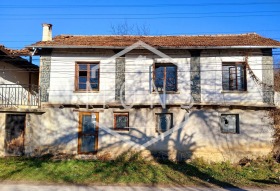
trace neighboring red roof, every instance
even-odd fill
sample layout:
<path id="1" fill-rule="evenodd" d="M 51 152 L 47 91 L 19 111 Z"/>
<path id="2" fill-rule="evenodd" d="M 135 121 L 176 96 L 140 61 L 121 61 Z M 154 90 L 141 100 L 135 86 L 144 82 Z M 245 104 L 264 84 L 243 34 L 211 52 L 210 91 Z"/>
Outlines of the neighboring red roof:
<path id="1" fill-rule="evenodd" d="M 25 48 L 18 50 L 10 49 L 13 55 L 24 56 L 32 55 L 31 54 L 31 52 L 26 48 Z"/>
<path id="2" fill-rule="evenodd" d="M 10 56 L 24 56 L 31 55 L 30 51 L 26 48 L 25 48 L 18 50 L 8 48 L 2 45 L 0 45 L 0 51 L 1 51 Z"/>
<path id="3" fill-rule="evenodd" d="M 31 55 L 29 50 L 25 48 L 26 49 L 17 50 L 9 49 L 2 45 L 0 45 L 0 61 L 3 62 L 9 63 L 17 67 L 22 68 L 27 70 L 38 71 L 39 67 L 37 65 L 33 64 L 27 60 L 21 57 L 22 56 L 26 56 Z"/>
<path id="4" fill-rule="evenodd" d="M 276 47 L 280 47 L 280 42 L 272 39 L 263 37 L 255 33 L 247 33 L 249 34 L 226 35 L 219 35 L 179 36 L 131 36 L 127 35 L 109 36 L 89 36 L 67 35 L 61 35 L 54 37 L 52 41 L 40 41 L 27 47 L 92 47 L 124 47 L 129 46 L 136 42 L 140 40 L 152 46 L 157 47 L 172 47 L 176 48 L 191 47 L 210 47 L 247 46 Z"/>

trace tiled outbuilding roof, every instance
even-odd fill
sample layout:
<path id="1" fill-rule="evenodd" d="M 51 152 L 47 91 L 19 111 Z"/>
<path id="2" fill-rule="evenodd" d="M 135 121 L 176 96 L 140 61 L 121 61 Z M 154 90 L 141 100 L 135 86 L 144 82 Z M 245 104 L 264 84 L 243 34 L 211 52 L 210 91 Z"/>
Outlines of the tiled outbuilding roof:
<path id="1" fill-rule="evenodd" d="M 22 56 L 26 56 L 31 55 L 29 50 L 25 48 L 20 50 L 9 49 L 2 45 L 0 45 L 0 62 L 4 62 L 9 63 L 19 68 L 22 68 L 31 71 L 38 71 L 39 69 L 39 67 L 37 65 L 33 64 L 27 60 L 21 57 Z"/>
<path id="2" fill-rule="evenodd" d="M 226 35 L 209 35 L 187 36 L 133 36 L 127 35 L 105 36 L 90 36 L 68 35 L 61 35 L 54 37 L 52 41 L 40 41 L 27 47 L 101 47 L 127 47 L 140 40 L 154 47 L 170 47 L 174 48 L 195 47 L 231 47 L 229 46 L 238 47 L 246 46 L 255 47 L 280 47 L 280 42 L 272 39 L 263 37 L 255 33 L 246 33 L 248 34 Z"/>
<path id="3" fill-rule="evenodd" d="M 30 51 L 26 48 L 20 49 L 21 50 L 11 49 L 6 47 L 2 45 L 0 45 L 0 51 L 1 51 L 10 56 L 26 56 L 31 55 Z"/>

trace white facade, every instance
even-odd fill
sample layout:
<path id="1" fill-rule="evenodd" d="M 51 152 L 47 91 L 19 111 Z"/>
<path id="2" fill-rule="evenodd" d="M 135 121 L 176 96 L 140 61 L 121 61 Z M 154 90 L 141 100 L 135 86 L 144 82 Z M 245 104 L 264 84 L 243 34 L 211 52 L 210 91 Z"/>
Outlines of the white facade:
<path id="1" fill-rule="evenodd" d="M 25 154 L 30 156 L 48 153 L 61 153 L 79 155 L 79 134 L 81 123 L 80 115 L 85 112 L 98 114 L 99 129 L 97 134 L 98 140 L 97 155 L 108 154 L 113 157 L 129 150 L 135 150 L 135 146 L 146 146 L 145 152 L 152 156 L 164 153 L 168 158 L 179 160 L 198 157 L 202 157 L 210 161 L 236 161 L 244 157 L 255 157 L 268 154 L 273 148 L 273 125 L 267 109 L 274 105 L 264 102 L 263 87 L 260 81 L 264 78 L 263 65 L 263 53 L 259 49 L 251 50 L 249 54 L 242 50 L 233 49 L 215 50 L 201 50 L 199 58 L 199 69 L 200 101 L 194 103 L 191 97 L 192 91 L 192 75 L 191 66 L 193 58 L 189 50 L 162 49 L 160 51 L 172 58 L 172 61 L 144 49 L 136 49 L 128 52 L 122 56 L 125 62 L 124 82 L 125 96 L 123 103 L 116 98 L 116 51 L 109 49 L 68 49 L 53 49 L 51 53 L 41 57 L 40 80 L 42 89 L 46 88 L 47 98 L 42 104 L 44 114 L 40 115 L 31 113 L 26 115 L 25 138 Z M 177 91 L 165 94 L 159 94 L 153 91 L 153 73 L 155 63 L 169 63 L 171 62 L 177 66 Z M 239 62 L 246 63 L 250 66 L 246 68 L 246 91 L 224 91 L 222 85 L 222 64 Z M 76 62 L 99 63 L 99 91 L 83 92 L 75 90 Z M 177 129 L 166 136 L 156 130 L 158 123 L 158 113 L 172 113 L 172 129 Z M 221 115 L 236 115 L 236 133 L 223 133 Z M 126 113 L 129 117 L 127 130 L 117 131 L 115 127 L 114 113 Z M 0 155 L 5 155 L 4 143 L 5 129 L 0 128 Z M 3 113 L 0 117 L 0 124 L 4 127 L 6 117 Z M 160 107 L 165 96 L 167 109 Z M 148 141 L 157 140 L 147 146 Z M 44 61 L 47 57 L 47 68 Z M 130 107 L 131 103 L 135 107 Z M 125 103 L 128 107 L 124 107 Z"/>
<path id="2" fill-rule="evenodd" d="M 105 104 L 111 104 L 115 103 L 115 59 L 108 59 L 114 55 L 114 51 L 109 51 L 85 52 L 77 50 L 73 51 L 58 51 L 54 50 L 51 57 L 50 86 L 48 90 L 49 94 L 49 104 Z M 245 62 L 247 61 L 254 74 L 257 78 L 262 79 L 262 55 L 260 51 L 255 51 L 254 55 L 247 57 L 243 55 L 237 56 L 238 51 L 226 51 L 222 52 L 213 50 L 203 50 L 200 58 L 201 78 L 201 104 L 236 104 L 243 105 L 264 106 L 262 95 L 262 86 L 254 81 L 248 70 L 246 71 L 247 81 L 247 91 L 241 92 L 231 92 L 222 90 L 222 62 Z M 160 57 L 150 52 L 146 51 L 139 54 L 136 49 L 125 55 L 125 100 L 128 105 L 132 103 L 141 105 L 160 104 L 159 94 L 152 92 L 152 86 L 153 64 L 169 62 L 169 60 Z M 178 82 L 178 91 L 173 94 L 166 94 L 166 104 L 190 104 L 190 88 L 191 84 L 190 77 L 190 55 L 188 51 L 164 51 L 168 56 L 172 57 L 172 61 L 177 64 Z M 80 61 L 95 62 L 100 62 L 100 91 L 91 93 L 75 92 L 75 63 Z"/>

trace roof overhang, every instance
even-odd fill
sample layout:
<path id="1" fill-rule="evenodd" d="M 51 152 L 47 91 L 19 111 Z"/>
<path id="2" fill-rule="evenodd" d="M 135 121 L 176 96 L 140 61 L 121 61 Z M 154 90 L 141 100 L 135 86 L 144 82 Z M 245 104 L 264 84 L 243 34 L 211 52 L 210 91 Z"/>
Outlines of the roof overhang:
<path id="1" fill-rule="evenodd" d="M 267 49 L 265 48 L 269 49 L 280 48 L 280 46 L 186 46 L 182 47 L 166 46 L 156 46 L 153 48 L 160 49 Z M 128 46 L 75 46 L 65 45 L 61 45 L 59 46 L 27 46 L 27 48 L 33 48 L 31 49 L 39 48 L 44 49 L 42 48 L 51 49 L 63 49 L 67 48 L 74 49 L 85 48 L 104 49 L 123 49 L 127 47 Z M 141 49 L 144 47 L 138 47 L 135 49 Z"/>
<path id="2" fill-rule="evenodd" d="M 0 51 L 7 55 L 11 54 L 7 51 L 9 50 L 7 50 L 2 46 L 0 46 Z"/>
<path id="3" fill-rule="evenodd" d="M 12 65 L 18 68 L 19 68 L 30 71 L 35 71 L 39 70 L 39 66 L 36 65 L 21 57 L 19 56 L 21 55 L 11 54 L 10 53 L 7 49 L 0 47 L 0 54 L 2 54 L 5 56 L 0 58 L 0 61 L 11 64 Z M 23 56 L 22 54 L 21 56 Z"/>

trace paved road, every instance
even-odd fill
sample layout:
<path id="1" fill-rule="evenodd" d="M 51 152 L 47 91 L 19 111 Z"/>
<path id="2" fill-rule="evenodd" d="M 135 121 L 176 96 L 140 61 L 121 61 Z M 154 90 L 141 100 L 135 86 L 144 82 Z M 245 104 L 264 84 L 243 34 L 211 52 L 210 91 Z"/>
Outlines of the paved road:
<path id="1" fill-rule="evenodd" d="M 279 191 L 280 187 L 267 189 L 253 188 L 243 188 L 245 189 L 237 188 L 216 188 L 194 187 L 152 187 L 130 186 L 79 186 L 57 185 L 46 185 L 24 184 L 13 184 L 1 183 L 0 186 L 0 191 L 210 191 L 217 191 L 248 191 L 260 191 L 264 190 L 273 191 Z"/>

